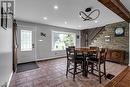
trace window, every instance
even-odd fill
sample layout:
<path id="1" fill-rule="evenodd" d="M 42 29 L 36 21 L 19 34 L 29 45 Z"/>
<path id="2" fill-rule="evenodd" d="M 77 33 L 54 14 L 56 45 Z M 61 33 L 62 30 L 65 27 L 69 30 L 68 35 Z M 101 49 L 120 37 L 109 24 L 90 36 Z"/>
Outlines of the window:
<path id="1" fill-rule="evenodd" d="M 21 30 L 21 51 L 31 51 L 32 49 L 32 31 L 26 30 Z"/>
<path id="2" fill-rule="evenodd" d="M 56 31 L 52 31 L 52 50 L 64 50 L 67 48 L 65 47 L 71 46 L 75 46 L 76 44 L 76 34 L 75 33 L 63 32 Z"/>

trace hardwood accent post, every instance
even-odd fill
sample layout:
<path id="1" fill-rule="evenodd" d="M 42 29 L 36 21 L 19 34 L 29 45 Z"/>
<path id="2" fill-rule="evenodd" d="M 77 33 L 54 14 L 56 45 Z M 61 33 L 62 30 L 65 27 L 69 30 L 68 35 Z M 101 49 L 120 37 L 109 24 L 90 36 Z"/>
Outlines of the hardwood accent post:
<path id="1" fill-rule="evenodd" d="M 98 0 L 98 1 L 108 8 L 115 13 L 125 20 L 125 21 L 130 22 L 130 13 L 126 7 L 122 4 L 120 0 Z"/>
<path id="2" fill-rule="evenodd" d="M 17 37 L 16 33 L 17 31 L 17 27 L 16 20 L 14 20 L 13 23 L 13 72 L 15 72 L 17 68 Z"/>

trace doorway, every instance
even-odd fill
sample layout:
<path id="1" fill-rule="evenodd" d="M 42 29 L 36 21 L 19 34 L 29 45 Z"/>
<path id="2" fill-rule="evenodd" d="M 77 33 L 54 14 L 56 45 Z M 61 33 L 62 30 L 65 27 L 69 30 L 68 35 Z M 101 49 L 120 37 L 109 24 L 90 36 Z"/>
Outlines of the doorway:
<path id="1" fill-rule="evenodd" d="M 18 26 L 18 55 L 17 53 L 18 57 L 18 63 L 24 63 L 28 62 L 35 61 L 35 28 L 26 26 Z"/>

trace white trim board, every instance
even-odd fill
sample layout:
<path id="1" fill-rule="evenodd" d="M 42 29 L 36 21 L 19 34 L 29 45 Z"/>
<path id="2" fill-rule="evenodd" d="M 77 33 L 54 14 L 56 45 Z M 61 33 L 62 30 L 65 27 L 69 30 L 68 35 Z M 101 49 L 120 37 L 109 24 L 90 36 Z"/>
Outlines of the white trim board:
<path id="1" fill-rule="evenodd" d="M 12 72 L 7 83 L 7 87 L 9 87 L 13 74 L 13 70 Z"/>
<path id="2" fill-rule="evenodd" d="M 52 59 L 63 58 L 67 57 L 66 56 L 65 54 L 64 56 L 54 57 L 44 58 L 40 59 L 36 58 L 38 59 L 35 61 L 39 61 Z"/>

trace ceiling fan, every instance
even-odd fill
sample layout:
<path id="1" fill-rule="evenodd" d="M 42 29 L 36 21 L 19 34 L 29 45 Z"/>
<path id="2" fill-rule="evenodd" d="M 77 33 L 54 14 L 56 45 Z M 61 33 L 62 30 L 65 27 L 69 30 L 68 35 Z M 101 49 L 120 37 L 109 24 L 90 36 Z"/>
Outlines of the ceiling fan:
<path id="1" fill-rule="evenodd" d="M 84 20 L 82 21 L 90 21 L 94 20 L 98 18 L 100 14 L 100 10 L 98 9 L 96 9 L 92 10 L 92 7 L 89 7 L 84 10 L 86 11 L 80 11 L 79 13 L 80 17 Z"/>

